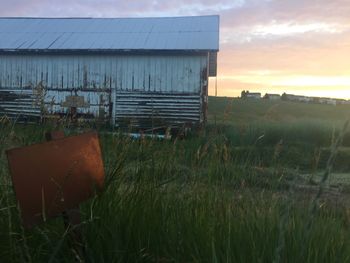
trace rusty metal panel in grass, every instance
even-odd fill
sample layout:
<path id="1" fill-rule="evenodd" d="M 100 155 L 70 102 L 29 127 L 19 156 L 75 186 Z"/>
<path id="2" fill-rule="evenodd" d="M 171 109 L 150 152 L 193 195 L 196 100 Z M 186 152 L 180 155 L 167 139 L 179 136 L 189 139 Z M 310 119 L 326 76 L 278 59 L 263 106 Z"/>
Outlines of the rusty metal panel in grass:
<path id="1" fill-rule="evenodd" d="M 23 222 L 25 226 L 30 227 L 43 221 L 47 218 L 60 215 L 64 211 L 76 207 L 80 203 L 93 195 L 95 190 L 103 187 L 104 177 L 104 170 L 98 136 L 96 133 L 87 133 L 81 135 L 69 137 L 52 141 L 20 148 L 12 149 L 7 152 L 10 170 L 16 195 L 21 211 Z"/>

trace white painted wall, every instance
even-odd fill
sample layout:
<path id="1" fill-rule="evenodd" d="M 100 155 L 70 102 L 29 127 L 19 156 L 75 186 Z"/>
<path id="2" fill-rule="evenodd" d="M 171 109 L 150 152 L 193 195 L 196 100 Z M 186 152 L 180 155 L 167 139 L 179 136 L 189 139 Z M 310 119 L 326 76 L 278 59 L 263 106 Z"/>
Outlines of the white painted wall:
<path id="1" fill-rule="evenodd" d="M 115 98 L 117 98 L 119 93 L 132 92 L 140 95 L 155 93 L 166 94 L 168 99 L 173 95 L 185 94 L 198 96 L 196 103 L 201 100 L 202 85 L 206 85 L 203 80 L 203 74 L 207 74 L 208 57 L 204 55 L 158 55 L 154 56 L 148 55 L 40 55 L 0 55 L 0 97 L 2 92 L 8 91 L 14 94 L 30 93 L 31 97 L 19 98 L 17 102 L 2 100 L 0 107 L 0 115 L 9 110 L 13 113 L 23 113 L 34 109 L 33 103 L 36 99 L 32 90 L 41 83 L 45 89 L 45 106 L 50 113 L 67 111 L 60 106 L 67 96 L 72 95 L 84 96 L 84 100 L 90 104 L 89 108 L 77 109 L 82 113 L 90 113 L 97 117 L 100 107 L 104 107 L 107 114 L 110 106 L 116 104 Z M 104 101 L 101 105 L 101 95 Z M 147 96 L 143 99 L 147 102 Z M 182 97 L 176 96 L 176 100 Z M 114 110 L 118 108 L 113 106 Z"/>

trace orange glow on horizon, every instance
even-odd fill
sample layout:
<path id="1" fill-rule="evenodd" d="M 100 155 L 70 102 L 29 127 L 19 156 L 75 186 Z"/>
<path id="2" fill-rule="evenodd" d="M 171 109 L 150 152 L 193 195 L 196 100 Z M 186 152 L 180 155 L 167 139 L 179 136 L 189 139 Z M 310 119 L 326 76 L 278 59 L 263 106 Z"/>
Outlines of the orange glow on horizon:
<path id="1" fill-rule="evenodd" d="M 218 96 L 239 97 L 242 90 L 248 90 L 251 92 L 261 92 L 263 96 L 266 93 L 274 93 L 281 94 L 285 92 L 290 94 L 310 96 L 313 97 L 325 97 L 346 99 L 350 99 L 350 75 L 346 76 L 316 76 L 294 75 L 271 74 L 268 72 L 256 72 L 253 74 L 250 73 L 242 75 L 230 76 L 217 76 L 217 91 Z M 209 82 L 209 95 L 215 95 L 215 78 L 211 78 Z"/>

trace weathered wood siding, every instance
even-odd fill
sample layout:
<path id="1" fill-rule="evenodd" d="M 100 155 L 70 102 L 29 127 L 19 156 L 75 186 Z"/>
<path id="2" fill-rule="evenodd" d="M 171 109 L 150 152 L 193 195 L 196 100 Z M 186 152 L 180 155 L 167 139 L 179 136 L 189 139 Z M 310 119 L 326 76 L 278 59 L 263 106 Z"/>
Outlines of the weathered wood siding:
<path id="1" fill-rule="evenodd" d="M 117 125 L 121 124 L 125 125 L 129 121 L 139 126 L 148 119 L 156 119 L 164 124 L 181 123 L 187 122 L 198 123 L 204 120 L 207 100 L 208 55 L 129 55 L 44 55 L 0 55 L 0 115 L 7 115 L 11 117 L 24 116 L 35 116 L 39 117 L 45 114 L 66 114 L 68 110 L 66 106 L 67 96 L 79 96 L 84 98 L 84 106 L 76 108 L 79 115 L 91 118 L 104 118 Z"/>

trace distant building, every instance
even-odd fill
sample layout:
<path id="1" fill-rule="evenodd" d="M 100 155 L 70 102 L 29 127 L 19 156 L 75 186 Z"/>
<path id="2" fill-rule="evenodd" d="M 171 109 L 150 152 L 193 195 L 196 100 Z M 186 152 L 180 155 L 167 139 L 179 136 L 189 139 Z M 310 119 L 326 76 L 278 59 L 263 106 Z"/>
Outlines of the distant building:
<path id="1" fill-rule="evenodd" d="M 283 93 L 281 97 L 282 100 L 289 101 L 296 101 L 296 97 L 298 96 L 291 94 Z"/>
<path id="2" fill-rule="evenodd" d="M 282 100 L 291 101 L 300 102 L 309 103 L 307 102 L 312 102 L 312 98 L 311 97 L 296 95 L 283 93 L 281 97 Z"/>
<path id="3" fill-rule="evenodd" d="M 339 105 L 346 105 L 350 104 L 350 101 L 349 100 L 341 99 L 336 99 L 336 104 Z"/>
<path id="4" fill-rule="evenodd" d="M 318 97 L 312 97 L 311 99 L 313 100 L 310 102 L 315 103 L 320 103 L 320 98 Z"/>
<path id="5" fill-rule="evenodd" d="M 242 91 L 241 94 L 241 98 L 246 99 L 261 99 L 261 93 L 252 93 L 248 91 Z"/>
<path id="6" fill-rule="evenodd" d="M 281 95 L 277 94 L 270 94 L 266 93 L 263 98 L 265 99 L 272 100 L 279 100 L 281 99 Z"/>
<path id="7" fill-rule="evenodd" d="M 337 104 L 336 99 L 328 98 L 320 98 L 319 101 L 321 104 L 335 105 Z"/>
<path id="8" fill-rule="evenodd" d="M 350 104 L 350 100 L 340 99 L 331 98 L 317 97 L 312 97 L 295 95 L 291 94 L 283 93 L 281 97 L 282 100 L 287 101 L 301 102 L 308 103 L 324 104 L 331 105 L 343 105 Z M 265 98 L 268 94 L 267 94 L 263 97 Z"/>
<path id="9" fill-rule="evenodd" d="M 297 97 L 297 101 L 302 102 L 306 102 L 307 103 L 312 101 L 312 98 L 311 97 L 303 96 L 295 96 Z"/>
<path id="10" fill-rule="evenodd" d="M 249 93 L 248 95 L 247 93 L 247 98 L 257 99 L 261 99 L 261 93 Z"/>
<path id="11" fill-rule="evenodd" d="M 336 103 L 337 105 L 341 105 L 346 103 L 346 100 L 344 99 L 336 99 Z"/>

